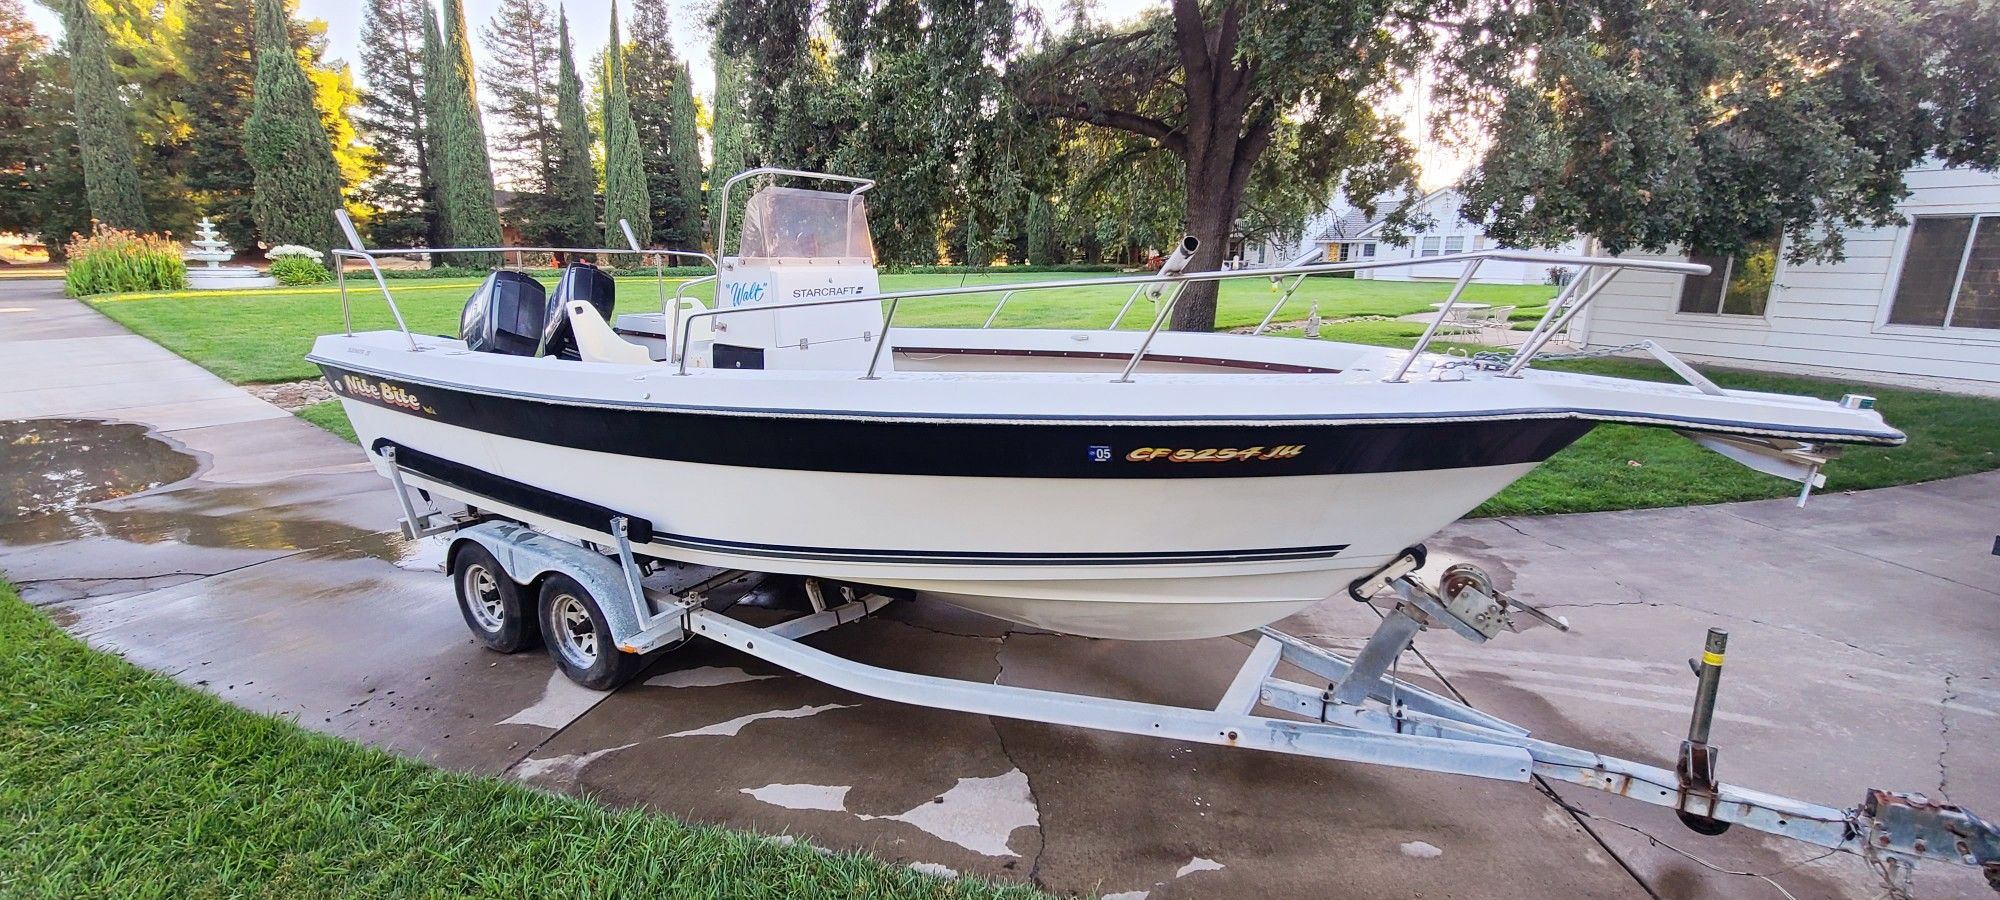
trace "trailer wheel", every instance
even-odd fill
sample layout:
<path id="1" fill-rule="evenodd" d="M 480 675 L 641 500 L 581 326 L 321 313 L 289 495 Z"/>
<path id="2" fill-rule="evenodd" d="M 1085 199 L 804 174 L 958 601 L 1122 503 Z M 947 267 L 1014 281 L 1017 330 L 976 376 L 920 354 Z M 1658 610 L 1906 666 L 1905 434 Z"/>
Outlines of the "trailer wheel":
<path id="1" fill-rule="evenodd" d="M 595 598 L 574 579 L 562 573 L 552 573 L 543 580 L 539 597 L 539 618 L 549 654 L 565 675 L 579 685 L 595 690 L 612 690 L 628 680 L 642 668 L 645 661 L 643 655 L 624 652 L 617 647 Z"/>
<path id="2" fill-rule="evenodd" d="M 515 653 L 533 646 L 540 635 L 532 606 L 524 600 L 522 588 L 514 582 L 490 551 L 476 542 L 466 541 L 453 554 L 451 572 L 461 612 L 468 627 L 488 648 L 501 653 Z"/>

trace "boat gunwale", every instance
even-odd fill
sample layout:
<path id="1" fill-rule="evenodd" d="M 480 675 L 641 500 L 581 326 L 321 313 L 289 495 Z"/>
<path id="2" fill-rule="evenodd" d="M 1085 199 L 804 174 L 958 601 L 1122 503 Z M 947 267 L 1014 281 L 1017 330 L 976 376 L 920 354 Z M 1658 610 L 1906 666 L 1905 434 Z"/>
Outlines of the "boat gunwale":
<path id="1" fill-rule="evenodd" d="M 1253 427 L 1349 425 L 1384 425 L 1480 422 L 1522 419 L 1572 419 L 1609 423 L 1692 428 L 1802 440 L 1881 446 L 1900 446 L 1908 437 L 1895 428 L 1885 432 L 1835 428 L 1786 428 L 1763 423 L 1666 414 L 1637 414 L 1627 411 L 1571 406 L 1497 408 L 1472 412 L 1340 413 L 1230 416 L 1007 414 L 851 410 L 707 405 L 645 400 L 618 400 L 543 393 L 459 382 L 437 377 L 390 371 L 345 360 L 332 359 L 314 350 L 305 359 L 318 365 L 472 394 L 582 407 L 758 418 L 792 418 L 949 424 L 1138 426 L 1220 426 Z"/>

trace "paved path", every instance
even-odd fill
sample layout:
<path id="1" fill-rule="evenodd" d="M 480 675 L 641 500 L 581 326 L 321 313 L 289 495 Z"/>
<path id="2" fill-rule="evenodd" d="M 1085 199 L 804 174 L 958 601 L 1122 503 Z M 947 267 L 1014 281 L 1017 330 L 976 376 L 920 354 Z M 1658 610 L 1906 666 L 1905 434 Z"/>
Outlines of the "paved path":
<path id="1" fill-rule="evenodd" d="M 395 519 L 394 503 L 353 447 L 255 400 L 36 283 L 0 283 L 0 416 L 94 416 L 142 422 L 203 458 L 192 480 L 57 515 L 0 526 L 0 568 L 76 635 L 248 707 L 432 761 L 705 821 L 796 835 L 823 846 L 863 848 L 895 861 L 1039 884 L 1062 893 L 1162 897 L 1776 897 L 1761 881 L 1713 874 L 1605 820 L 1579 821 L 1528 787 L 1152 741 L 916 709 L 856 697 L 708 646 L 667 656 L 646 677 L 607 697 L 571 687 L 536 653 L 502 657 L 476 647 L 458 619 L 432 543 L 409 545 L 378 530 Z M 1733 632 L 1716 738 L 1727 779 L 1842 806 L 1870 785 L 1931 791 L 1980 810 L 2000 811 L 2000 558 L 1988 555 L 2000 517 L 2000 473 L 1863 494 L 1822 496 L 1803 512 L 1782 501 L 1658 511 L 1459 523 L 1434 542 L 1433 565 L 1475 559 L 1526 600 L 1563 605 L 1576 630 L 1506 636 L 1483 649 L 1435 632 L 1419 639 L 1424 659 L 1474 702 L 1550 737 L 1663 765 L 1672 762 L 1693 687 L 1684 665 L 1711 624 Z M 1232 640 L 1130 645 L 1033 633 L 941 606 L 899 604 L 885 617 L 836 630 L 814 642 L 851 657 L 915 671 L 1189 704 L 1212 704 L 1245 650 Z M 1769 871 L 1799 897 L 1873 897 L 1879 893 L 1860 863 L 1742 832 L 1702 839 L 1650 807 L 1564 791 L 1570 803 L 1648 830 L 1726 868 Z M 1327 603 L 1284 624 L 1329 646 L 1353 648 L 1374 620 L 1348 603 Z M 1987 896 L 1976 876 L 1928 867 L 1915 884 L 1921 897 Z"/>

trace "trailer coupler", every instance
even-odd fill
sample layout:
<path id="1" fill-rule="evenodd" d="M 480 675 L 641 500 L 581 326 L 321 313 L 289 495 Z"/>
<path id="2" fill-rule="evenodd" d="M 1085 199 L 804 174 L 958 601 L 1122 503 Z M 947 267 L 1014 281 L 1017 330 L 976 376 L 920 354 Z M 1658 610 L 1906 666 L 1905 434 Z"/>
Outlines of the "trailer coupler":
<path id="1" fill-rule="evenodd" d="M 1901 857 L 1941 859 L 1981 868 L 1990 887 L 2000 892 L 2000 828 L 1957 806 L 1930 800 L 1925 795 L 1871 789 L 1859 810 L 1867 826 L 1866 833 L 1856 836 L 1877 852 Z"/>

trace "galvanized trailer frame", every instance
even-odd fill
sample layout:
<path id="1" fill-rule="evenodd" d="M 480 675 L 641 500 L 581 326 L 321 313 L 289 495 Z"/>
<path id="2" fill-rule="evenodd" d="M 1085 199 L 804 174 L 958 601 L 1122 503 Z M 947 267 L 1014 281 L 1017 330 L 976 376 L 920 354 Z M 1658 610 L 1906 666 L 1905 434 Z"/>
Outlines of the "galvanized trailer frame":
<path id="1" fill-rule="evenodd" d="M 382 455 L 407 517 L 400 523 L 408 536 L 451 533 L 454 553 L 464 542 L 484 546 L 519 585 L 532 585 L 553 572 L 568 575 L 593 596 L 620 653 L 647 653 L 697 638 L 711 640 L 826 684 L 880 700 L 1056 725 L 1516 782 L 1538 778 L 1585 787 L 1674 810 L 1692 830 L 1715 835 L 1734 825 L 1866 857 L 1888 876 L 1904 879 L 1920 859 L 1978 867 L 2000 891 L 2000 829 L 1963 809 L 1913 794 L 1870 789 L 1854 807 L 1836 808 L 1721 783 L 1715 776 L 1716 750 L 1707 743 L 1727 635 L 1714 629 L 1695 669 L 1699 678 L 1690 729 L 1674 771 L 1534 738 L 1527 729 L 1396 677 L 1392 666 L 1422 630 L 1442 627 L 1478 644 L 1541 621 L 1566 630 L 1567 625 L 1499 592 L 1475 568 L 1456 566 L 1445 571 L 1436 590 L 1415 577 L 1424 553 L 1416 547 L 1348 590 L 1382 614 L 1381 624 L 1352 659 L 1268 627 L 1237 637 L 1253 646 L 1213 708 L 1191 708 L 923 675 L 863 664 L 808 646 L 801 638 L 871 615 L 893 601 L 846 585 L 831 598 L 816 580 L 806 581 L 812 612 L 773 626 L 754 626 L 712 609 L 710 591 L 752 572 L 705 570 L 673 591 L 645 585 L 645 562 L 633 554 L 626 516 L 607 523 L 616 546 L 601 548 L 496 517 L 417 511 L 391 447 Z M 1281 661 L 1315 677 L 1315 684 L 1298 683 L 1276 674 Z M 1260 706 L 1289 717 L 1257 714 Z"/>

